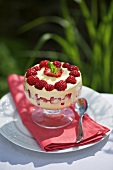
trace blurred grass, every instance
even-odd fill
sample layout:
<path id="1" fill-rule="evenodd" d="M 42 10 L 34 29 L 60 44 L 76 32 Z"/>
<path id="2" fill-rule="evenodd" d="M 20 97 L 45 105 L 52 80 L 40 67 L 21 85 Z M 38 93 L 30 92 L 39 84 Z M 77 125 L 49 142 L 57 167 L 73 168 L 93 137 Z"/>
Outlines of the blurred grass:
<path id="1" fill-rule="evenodd" d="M 27 49 L 27 46 L 22 41 L 9 39 L 5 38 L 0 38 L 0 97 L 2 97 L 5 93 L 9 91 L 8 87 L 6 81 L 7 83 L 7 76 L 10 74 L 14 74 L 14 73 L 16 74 L 23 75 L 25 71 L 24 67 L 28 61 L 28 58 L 21 57 L 23 56 L 19 54 L 19 51 L 22 51 L 23 49 Z"/>

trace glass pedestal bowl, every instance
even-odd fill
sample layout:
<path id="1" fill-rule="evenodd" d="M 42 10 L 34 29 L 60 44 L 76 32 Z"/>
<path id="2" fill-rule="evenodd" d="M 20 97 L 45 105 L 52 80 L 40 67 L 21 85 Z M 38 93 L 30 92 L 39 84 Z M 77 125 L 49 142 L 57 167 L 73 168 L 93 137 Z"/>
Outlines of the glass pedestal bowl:
<path id="1" fill-rule="evenodd" d="M 33 110 L 32 115 L 32 120 L 38 125 L 45 128 L 49 128 L 53 129 L 60 128 L 64 127 L 68 125 L 74 120 L 75 116 L 73 110 L 71 108 L 67 108 L 56 110 L 48 110 L 40 108 L 37 108 Z"/>

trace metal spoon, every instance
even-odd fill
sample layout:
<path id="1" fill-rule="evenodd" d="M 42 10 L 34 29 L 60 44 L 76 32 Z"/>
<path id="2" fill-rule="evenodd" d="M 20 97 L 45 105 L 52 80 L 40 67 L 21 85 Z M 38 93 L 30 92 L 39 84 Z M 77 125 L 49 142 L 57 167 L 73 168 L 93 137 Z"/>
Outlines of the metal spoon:
<path id="1" fill-rule="evenodd" d="M 83 139 L 84 135 L 82 121 L 82 117 L 83 119 L 84 114 L 88 107 L 87 100 L 85 98 L 82 98 L 78 99 L 75 105 L 75 109 L 80 115 L 79 121 L 78 124 L 78 129 L 77 134 L 76 143 L 78 143 Z"/>

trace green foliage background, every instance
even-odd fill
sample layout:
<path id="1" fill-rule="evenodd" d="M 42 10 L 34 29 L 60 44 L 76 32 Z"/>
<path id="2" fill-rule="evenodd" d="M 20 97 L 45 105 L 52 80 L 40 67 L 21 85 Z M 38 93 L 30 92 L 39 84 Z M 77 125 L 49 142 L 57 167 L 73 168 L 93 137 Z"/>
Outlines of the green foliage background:
<path id="1" fill-rule="evenodd" d="M 0 35 L 0 97 L 1 97 L 8 92 L 8 89 L 6 80 L 8 75 L 14 73 L 23 75 L 27 68 L 38 62 L 44 58 L 49 58 L 52 60 L 56 59 L 66 61 L 78 65 L 81 70 L 83 77 L 83 85 L 90 87 L 100 92 L 104 92 L 113 93 L 113 80 L 112 76 L 113 72 L 113 59 L 112 61 L 113 52 L 113 0 L 109 1 L 105 1 L 91 0 L 90 2 L 86 0 L 76 0 L 72 1 L 64 0 L 61 0 L 54 3 L 56 4 L 51 3 L 51 6 L 40 2 L 39 5 L 43 9 L 48 9 L 39 14 L 38 12 L 31 17 L 27 18 L 25 22 L 22 21 L 19 25 L 17 23 L 16 32 L 12 37 Z M 32 11 L 36 8 L 34 2 L 34 9 L 32 5 Z M 22 19 L 26 17 L 21 16 Z M 47 51 L 54 51 L 52 52 L 45 52 Z M 12 0 L 13 4 L 15 2 Z M 23 6 L 23 11 L 25 8 Z M 18 3 L 21 1 L 17 1 Z"/>

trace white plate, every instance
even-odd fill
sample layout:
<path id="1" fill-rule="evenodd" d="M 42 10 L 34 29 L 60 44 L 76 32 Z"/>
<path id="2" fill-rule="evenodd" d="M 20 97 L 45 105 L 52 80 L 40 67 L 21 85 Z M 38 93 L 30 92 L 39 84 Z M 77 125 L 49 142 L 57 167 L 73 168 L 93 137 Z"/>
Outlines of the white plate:
<path id="1" fill-rule="evenodd" d="M 96 142 L 92 144 L 88 144 L 83 146 L 75 147 L 67 149 L 50 152 L 46 152 L 42 150 L 40 146 L 38 145 L 36 141 L 29 132 L 26 128 L 22 123 L 18 113 L 16 109 L 12 98 L 10 93 L 9 93 L 2 97 L 2 98 L 0 101 L 0 133 L 6 138 L 10 141 L 17 145 L 27 149 L 39 152 L 50 153 L 61 153 L 70 152 L 83 149 L 91 146 L 99 142 Z M 110 128 L 111 129 L 113 129 L 113 107 L 108 102 L 108 101 L 103 98 L 99 93 L 87 87 L 83 86 L 81 96 L 86 98 L 88 102 L 89 106 L 87 112 L 95 121 Z M 107 133 L 105 137 L 109 135 L 109 133 Z"/>

